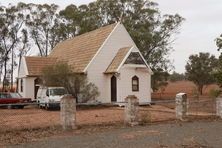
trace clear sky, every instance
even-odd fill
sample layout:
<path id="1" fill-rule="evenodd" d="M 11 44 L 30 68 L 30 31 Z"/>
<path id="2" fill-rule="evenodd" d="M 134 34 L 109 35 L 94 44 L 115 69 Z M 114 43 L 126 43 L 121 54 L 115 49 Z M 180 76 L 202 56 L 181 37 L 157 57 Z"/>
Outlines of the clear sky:
<path id="1" fill-rule="evenodd" d="M 181 25 L 180 34 L 176 35 L 176 40 L 173 45 L 174 51 L 169 57 L 172 60 L 175 67 L 175 71 L 180 72 L 185 72 L 185 65 L 188 59 L 189 55 L 194 54 L 201 52 L 210 52 L 210 53 L 218 56 L 219 54 L 216 49 L 217 49 L 214 41 L 216 37 L 218 37 L 222 32 L 222 0 L 152 0 L 159 3 L 159 7 L 160 11 L 164 14 L 173 14 L 178 13 L 187 20 Z M 57 4 L 62 8 L 72 3 L 76 5 L 85 4 L 95 0 L 39 0 L 35 3 L 53 3 Z M 0 0 L 0 4 L 7 5 L 10 3 L 16 3 L 21 1 L 23 2 L 30 3 L 30 0 Z"/>

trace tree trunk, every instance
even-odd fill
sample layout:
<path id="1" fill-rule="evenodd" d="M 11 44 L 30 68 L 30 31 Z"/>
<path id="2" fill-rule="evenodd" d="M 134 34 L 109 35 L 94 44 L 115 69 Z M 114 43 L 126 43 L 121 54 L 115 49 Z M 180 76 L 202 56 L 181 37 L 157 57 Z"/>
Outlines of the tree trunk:
<path id="1" fill-rule="evenodd" d="M 2 73 L 3 63 L 1 63 L 0 66 L 0 84 L 2 81 L 1 82 L 2 79 Z"/>
<path id="2" fill-rule="evenodd" d="M 49 41 L 48 36 L 48 31 L 46 31 L 46 44 L 45 53 L 45 57 L 49 56 L 48 55 L 48 41 L 49 43 L 48 39 Z"/>
<path id="3" fill-rule="evenodd" d="M 12 60 L 11 71 L 11 90 L 13 90 L 13 77 L 14 65 L 14 61 L 13 48 L 12 51 L 12 58 L 11 56 Z"/>
<path id="4" fill-rule="evenodd" d="M 6 82 L 7 68 L 7 59 L 5 57 L 4 62 L 4 71 L 3 84 L 3 91 L 5 91 L 6 87 Z"/>
<path id="5" fill-rule="evenodd" d="M 198 88 L 198 90 L 201 96 L 203 93 L 203 85 L 199 85 Z"/>

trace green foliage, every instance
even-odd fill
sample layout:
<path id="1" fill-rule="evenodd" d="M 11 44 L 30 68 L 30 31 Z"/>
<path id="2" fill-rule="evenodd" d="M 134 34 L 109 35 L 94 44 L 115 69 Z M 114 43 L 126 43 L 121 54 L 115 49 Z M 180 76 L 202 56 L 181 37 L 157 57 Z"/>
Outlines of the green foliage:
<path id="1" fill-rule="evenodd" d="M 222 53 L 219 57 L 218 62 L 218 64 L 216 68 L 214 69 L 213 74 L 214 77 L 217 84 L 221 87 L 222 87 Z"/>
<path id="2" fill-rule="evenodd" d="M 199 53 L 199 55 L 191 55 L 189 58 L 189 60 L 186 65 L 186 75 L 187 79 L 194 82 L 198 88 L 200 95 L 202 95 L 202 91 L 205 84 L 206 85 L 211 84 L 215 82 L 215 80 L 213 76 L 213 70 L 216 68 L 217 64 L 217 59 L 212 54 L 211 57 L 209 53 Z"/>
<path id="3" fill-rule="evenodd" d="M 216 39 L 216 44 L 218 48 L 219 51 L 222 47 L 222 34 L 217 38 Z"/>
<path id="4" fill-rule="evenodd" d="M 157 91 L 160 87 L 161 91 L 165 88 L 163 87 L 165 87 L 169 84 L 168 83 L 167 81 L 169 76 L 169 73 L 164 71 L 161 69 L 157 69 L 157 70 L 153 72 L 156 73 L 152 76 L 151 83 L 153 90 L 153 91 Z"/>
<path id="5" fill-rule="evenodd" d="M 186 80 L 186 78 L 185 74 L 181 74 L 174 71 L 171 75 L 170 73 L 169 80 L 169 81 L 174 82 L 179 81 Z"/>
<path id="6" fill-rule="evenodd" d="M 61 86 L 66 88 L 68 92 L 74 96 L 77 100 L 78 101 L 82 102 L 86 102 L 89 100 L 93 100 L 99 95 L 98 88 L 93 84 L 88 82 L 86 75 L 82 74 L 73 73 L 72 71 L 72 67 L 67 64 L 67 63 L 60 62 L 55 64 L 54 65 L 45 67 L 42 72 L 43 73 L 42 77 L 44 81 L 44 85 L 49 86 Z"/>
<path id="7" fill-rule="evenodd" d="M 49 5 L 47 4 L 39 5 L 41 4 L 27 4 L 25 8 L 26 8 L 27 12 L 29 13 L 26 18 L 26 24 L 29 30 L 30 36 L 30 37 L 37 46 L 39 50 L 40 56 L 48 56 L 49 53 L 61 39 L 60 40 L 59 27 L 60 27 L 59 22 L 59 17 L 57 13 L 58 6 L 54 4 Z"/>
<path id="8" fill-rule="evenodd" d="M 220 96 L 221 92 L 221 90 L 217 89 L 211 89 L 209 93 L 210 96 L 215 99 L 216 98 L 219 96 Z"/>
<path id="9" fill-rule="evenodd" d="M 0 79 L 3 72 L 3 90 L 6 85 L 6 76 L 7 74 L 11 74 L 11 78 L 10 82 L 12 88 L 13 82 L 13 72 L 15 68 L 16 64 L 16 60 L 15 59 L 18 53 L 21 54 L 20 50 L 27 46 L 27 40 L 23 39 L 27 37 L 26 36 L 25 32 L 27 32 L 26 28 L 24 28 L 24 23 L 26 20 L 26 16 L 23 11 L 22 7 L 23 3 L 18 3 L 18 5 L 17 6 L 9 5 L 8 7 L 0 6 L 0 54 L 1 52 L 0 61 L 0 69 L 1 67 L 0 74 Z"/>

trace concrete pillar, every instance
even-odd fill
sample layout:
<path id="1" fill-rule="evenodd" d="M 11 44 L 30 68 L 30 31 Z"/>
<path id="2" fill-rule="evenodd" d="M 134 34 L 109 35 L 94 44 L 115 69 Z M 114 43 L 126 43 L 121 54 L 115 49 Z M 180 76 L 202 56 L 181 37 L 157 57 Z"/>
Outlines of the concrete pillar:
<path id="1" fill-rule="evenodd" d="M 127 125 L 134 126 L 139 124 L 138 119 L 138 111 L 139 101 L 136 96 L 132 95 L 128 96 L 125 100 L 126 102 L 125 109 L 125 114 L 124 123 Z"/>
<path id="2" fill-rule="evenodd" d="M 76 101 L 72 96 L 68 95 L 64 96 L 61 100 L 60 105 L 60 112 L 61 124 L 64 130 L 69 130 L 76 129 Z"/>
<path id="3" fill-rule="evenodd" d="M 216 98 L 216 115 L 220 117 L 221 119 L 222 117 L 222 98 Z"/>
<path id="4" fill-rule="evenodd" d="M 176 105 L 175 110 L 176 114 L 176 118 L 180 120 L 184 120 L 185 116 L 186 118 L 187 110 L 187 105 L 188 107 L 187 100 L 187 94 L 183 93 L 178 93 L 180 94 L 177 94 L 175 99 L 176 101 Z"/>

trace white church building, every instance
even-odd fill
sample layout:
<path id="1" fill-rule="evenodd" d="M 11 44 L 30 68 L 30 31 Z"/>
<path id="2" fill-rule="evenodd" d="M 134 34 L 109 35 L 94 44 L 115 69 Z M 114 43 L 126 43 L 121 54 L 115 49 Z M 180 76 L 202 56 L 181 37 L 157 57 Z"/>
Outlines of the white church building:
<path id="1" fill-rule="evenodd" d="M 122 23 L 115 23 L 84 34 L 80 35 L 57 44 L 48 57 L 23 57 L 19 68 L 18 81 L 18 92 L 24 97 L 29 97 L 35 100 L 39 84 L 42 69 L 46 66 L 54 64 L 57 61 L 66 61 L 70 65 L 75 66 L 74 72 L 87 75 L 88 80 L 93 83 L 99 88 L 100 95 L 95 99 L 103 103 L 119 102 L 123 102 L 128 95 L 134 95 L 138 98 L 140 103 L 147 103 L 151 102 L 151 79 L 152 71 L 148 65 L 134 42 Z"/>

